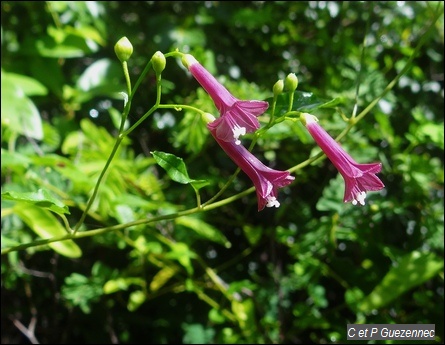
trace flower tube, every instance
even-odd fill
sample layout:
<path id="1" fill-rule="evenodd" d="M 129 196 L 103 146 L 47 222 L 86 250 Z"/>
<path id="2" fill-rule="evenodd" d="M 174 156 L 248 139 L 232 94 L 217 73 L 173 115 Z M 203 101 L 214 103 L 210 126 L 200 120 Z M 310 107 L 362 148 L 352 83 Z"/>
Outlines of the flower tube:
<path id="1" fill-rule="evenodd" d="M 220 146 L 232 160 L 236 164 L 240 167 L 243 172 L 247 174 L 253 183 L 256 189 L 258 204 L 258 211 L 262 210 L 266 207 L 279 207 L 280 205 L 277 199 L 278 189 L 288 185 L 295 179 L 288 171 L 280 171 L 272 169 L 266 166 L 242 145 L 238 145 L 233 141 L 225 141 L 219 138 L 218 138 L 215 127 L 211 126 L 213 122 L 206 124 L 212 135 Z"/>
<path id="2" fill-rule="evenodd" d="M 218 139 L 228 142 L 234 141 L 237 146 L 241 143 L 239 137 L 248 133 L 255 132 L 260 126 L 257 117 L 265 112 L 269 105 L 267 101 L 249 100 L 240 100 L 235 97 L 221 84 L 190 54 L 185 54 L 182 59 L 183 64 L 211 97 L 215 105 L 220 113 L 220 117 L 208 125 L 209 129 L 213 130 Z"/>
<path id="3" fill-rule="evenodd" d="M 319 125 L 316 116 L 305 113 L 300 116 L 302 121 L 313 138 L 343 177 L 345 181 L 345 185 L 344 202 L 352 202 L 353 205 L 365 205 L 366 191 L 378 191 L 385 187 L 382 181 L 375 175 L 381 171 L 382 163 L 359 164 Z"/>

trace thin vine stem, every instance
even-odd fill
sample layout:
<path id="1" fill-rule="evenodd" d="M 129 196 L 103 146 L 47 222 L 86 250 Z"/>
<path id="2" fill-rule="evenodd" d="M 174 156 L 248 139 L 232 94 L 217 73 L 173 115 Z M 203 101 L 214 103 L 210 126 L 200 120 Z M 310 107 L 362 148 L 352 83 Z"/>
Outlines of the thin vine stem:
<path id="1" fill-rule="evenodd" d="M 124 224 L 95 229 L 84 232 L 77 232 L 77 231 L 85 219 L 97 193 L 100 183 L 104 176 L 125 134 L 132 132 L 128 130 L 118 137 L 108 160 L 99 178 L 92 196 L 89 201 L 80 219 L 72 233 L 61 236 L 45 239 L 41 239 L 20 245 L 3 248 L 1 252 L 2 255 L 17 251 L 24 250 L 28 248 L 44 245 L 51 243 L 68 240 L 72 240 L 99 235 L 159 221 L 172 219 L 196 213 L 209 211 L 230 203 L 247 195 L 255 191 L 254 187 L 249 188 L 228 198 L 213 203 L 209 202 L 202 204 L 201 206 L 178 212 L 146 219 L 142 219 Z M 432 21 L 421 36 L 419 41 L 413 52 L 402 69 L 389 84 L 385 88 L 378 97 L 377 97 L 355 117 L 349 119 L 349 123 L 346 127 L 336 138 L 337 141 L 341 140 L 355 125 L 365 117 L 390 90 L 392 90 L 401 77 L 409 70 L 413 61 L 431 33 L 438 18 L 442 15 L 440 11 L 437 11 Z M 324 155 L 321 151 L 320 153 L 288 169 L 289 172 L 295 172 L 309 165 Z M 148 113 L 145 117 L 152 113 L 159 106 L 160 96 L 158 93 L 157 102 Z M 181 56 L 180 52 L 174 52 L 165 55 L 174 56 Z M 176 105 L 162 105 L 162 108 L 174 108 Z M 145 75 L 151 63 L 150 61 L 143 73 Z M 140 85 L 141 76 L 136 84 Z M 132 98 L 135 90 L 134 89 L 130 96 Z M 180 106 L 184 108 L 188 106 Z M 161 90 L 159 85 L 158 90 Z M 136 128 L 133 125 L 132 129 Z"/>

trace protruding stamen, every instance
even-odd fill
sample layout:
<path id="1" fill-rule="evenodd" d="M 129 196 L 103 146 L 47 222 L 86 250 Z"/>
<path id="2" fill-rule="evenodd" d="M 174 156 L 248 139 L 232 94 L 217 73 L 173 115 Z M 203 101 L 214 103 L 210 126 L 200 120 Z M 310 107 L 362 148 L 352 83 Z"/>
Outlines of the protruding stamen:
<path id="1" fill-rule="evenodd" d="M 235 144 L 238 145 L 242 144 L 241 143 L 241 141 L 239 139 L 240 136 L 246 134 L 246 129 L 245 127 L 241 127 L 237 125 L 235 125 L 235 126 L 232 131 L 233 131 L 233 136 L 235 140 Z"/>
<path id="2" fill-rule="evenodd" d="M 269 196 L 268 196 L 266 200 L 267 202 L 266 207 L 277 207 L 277 209 L 280 205 L 280 204 L 276 198 L 277 197 Z"/>
<path id="3" fill-rule="evenodd" d="M 352 202 L 353 205 L 357 205 L 357 203 L 361 203 L 359 204 L 363 206 L 365 205 L 366 192 L 362 191 L 361 192 L 355 194 L 356 199 L 353 199 Z"/>

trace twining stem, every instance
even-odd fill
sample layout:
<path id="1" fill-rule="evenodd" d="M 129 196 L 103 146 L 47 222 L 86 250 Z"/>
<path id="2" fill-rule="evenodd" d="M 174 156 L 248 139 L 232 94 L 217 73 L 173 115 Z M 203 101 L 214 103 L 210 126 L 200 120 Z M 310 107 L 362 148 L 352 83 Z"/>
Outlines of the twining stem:
<path id="1" fill-rule="evenodd" d="M 255 191 L 254 186 L 244 191 L 225 199 L 216 202 L 212 202 L 215 197 L 198 207 L 170 214 L 135 221 L 123 224 L 77 233 L 87 214 L 96 196 L 101 181 L 125 135 L 127 135 L 137 126 L 135 125 L 125 132 L 121 133 L 117 139 L 110 156 L 99 178 L 92 195 L 79 221 L 74 229 L 73 233 L 62 236 L 39 240 L 2 249 L 1 255 L 16 251 L 60 241 L 71 240 L 98 235 L 114 231 L 121 230 L 139 225 L 170 219 L 174 219 L 186 215 L 212 210 L 241 198 Z M 412 62 L 434 28 L 434 25 L 443 12 L 437 11 L 433 19 L 424 33 L 421 37 L 416 47 L 401 71 L 397 75 L 386 87 L 380 95 L 376 98 L 358 115 L 349 119 L 348 125 L 336 138 L 337 141 L 341 140 L 357 123 L 363 119 L 390 90 L 392 90 L 400 78 L 407 72 L 410 67 Z M 160 81 L 158 85 L 157 103 L 143 116 L 144 119 L 158 108 L 186 108 L 189 106 L 160 105 Z M 309 165 L 316 160 L 324 156 L 322 152 L 289 169 L 288 172 L 294 172 L 304 167 Z M 143 77 L 147 73 L 151 64 L 150 60 L 137 82 L 136 85 L 139 86 Z M 129 100 L 123 112 L 128 114 L 129 108 L 129 104 L 134 95 L 136 87 L 130 94 Z M 166 55 L 178 57 L 183 53 L 175 52 Z M 139 120 L 137 124 L 143 121 Z"/>
<path id="2" fill-rule="evenodd" d="M 84 221 L 97 195 L 101 182 L 117 151 L 124 137 L 121 134 L 117 139 L 115 144 L 110 155 L 107 160 L 106 164 L 101 172 L 99 177 L 97 181 L 92 194 L 87 204 L 85 209 L 80 218 L 73 231 L 73 235 L 75 235 Z"/>
<path id="3" fill-rule="evenodd" d="M 160 74 L 156 76 L 157 93 L 156 94 L 156 101 L 152 108 L 147 112 L 132 126 L 127 130 L 123 132 L 130 109 L 132 99 L 136 90 L 139 86 L 152 64 L 151 59 L 138 79 L 134 90 L 131 89 L 131 82 L 126 61 L 125 60 L 122 64 L 127 87 L 127 91 L 130 96 L 124 108 L 119 133 L 114 146 L 100 175 L 97 181 L 92 194 L 88 201 L 87 205 L 73 231 L 74 235 L 83 223 L 97 195 L 101 182 L 113 159 L 118 149 L 124 138 L 130 134 L 141 123 L 156 110 L 160 103 L 161 95 L 162 91 L 161 86 L 161 76 Z"/>
<path id="4" fill-rule="evenodd" d="M 1 254 L 6 254 L 10 252 L 22 250 L 32 247 L 49 244 L 50 243 L 68 240 L 72 240 L 104 234 L 115 231 L 123 230 L 132 227 L 165 220 L 175 219 L 184 216 L 194 214 L 200 212 L 209 211 L 220 207 L 223 205 L 228 204 L 253 192 L 256 188 L 252 187 L 231 197 L 230 197 L 206 206 L 197 207 L 190 209 L 166 215 L 156 216 L 151 218 L 138 220 L 124 224 L 122 224 L 100 228 L 83 232 L 79 232 L 51 238 L 38 240 L 28 243 L 2 249 Z"/>

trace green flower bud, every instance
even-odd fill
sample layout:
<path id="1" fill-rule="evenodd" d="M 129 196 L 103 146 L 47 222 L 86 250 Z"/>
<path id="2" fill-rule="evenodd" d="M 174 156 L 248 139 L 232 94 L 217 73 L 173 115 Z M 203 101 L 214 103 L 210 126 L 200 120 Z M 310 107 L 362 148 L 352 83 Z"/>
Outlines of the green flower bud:
<path id="1" fill-rule="evenodd" d="M 124 36 L 115 44 L 114 49 L 116 54 L 118 58 L 121 62 L 125 62 L 128 61 L 131 56 L 133 52 L 133 47 L 130 41 Z"/>
<path id="2" fill-rule="evenodd" d="M 298 79 L 295 73 L 289 73 L 285 79 L 284 84 L 285 89 L 288 91 L 295 91 L 298 85 Z"/>
<path id="3" fill-rule="evenodd" d="M 185 68 L 190 69 L 190 66 L 198 62 L 192 55 L 188 54 L 184 54 L 182 57 L 181 61 Z"/>
<path id="4" fill-rule="evenodd" d="M 282 93 L 283 92 L 284 84 L 283 80 L 279 80 L 274 84 L 273 89 L 273 93 L 275 97 Z"/>
<path id="5" fill-rule="evenodd" d="M 300 115 L 300 119 L 303 125 L 306 126 L 309 121 L 309 123 L 318 122 L 318 118 L 313 115 L 312 115 L 308 113 L 301 113 Z"/>
<path id="6" fill-rule="evenodd" d="M 202 120 L 207 124 L 212 122 L 216 120 L 216 119 L 212 114 L 208 113 L 203 113 L 202 116 Z"/>
<path id="7" fill-rule="evenodd" d="M 162 73 L 162 72 L 165 68 L 166 64 L 166 59 L 163 53 L 159 51 L 158 51 L 153 55 L 152 60 L 152 64 L 156 74 L 158 75 Z"/>

